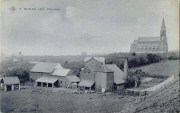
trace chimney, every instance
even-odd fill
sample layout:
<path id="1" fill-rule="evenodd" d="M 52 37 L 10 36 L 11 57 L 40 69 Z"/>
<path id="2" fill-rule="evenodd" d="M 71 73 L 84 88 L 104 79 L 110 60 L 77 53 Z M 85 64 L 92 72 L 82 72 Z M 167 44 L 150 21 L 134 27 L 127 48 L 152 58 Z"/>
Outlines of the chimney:
<path id="1" fill-rule="evenodd" d="M 128 59 L 127 56 L 124 60 L 124 76 L 125 80 L 127 80 L 128 72 Z"/>

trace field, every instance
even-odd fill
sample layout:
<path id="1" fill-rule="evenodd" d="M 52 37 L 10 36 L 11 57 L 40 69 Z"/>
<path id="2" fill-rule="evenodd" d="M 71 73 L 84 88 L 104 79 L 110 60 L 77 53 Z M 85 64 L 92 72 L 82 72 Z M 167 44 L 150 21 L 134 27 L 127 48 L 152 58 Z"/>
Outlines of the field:
<path id="1" fill-rule="evenodd" d="M 130 71 L 135 71 L 136 69 L 140 69 L 144 72 L 151 74 L 161 75 L 165 75 L 169 76 L 174 75 L 178 76 L 179 74 L 179 60 L 167 60 L 169 61 L 164 61 L 157 63 L 152 64 L 145 66 L 140 67 L 138 68 L 130 69 Z"/>
<path id="2" fill-rule="evenodd" d="M 180 111 L 179 105 L 180 107 L 179 94 L 180 91 L 179 86 L 179 78 L 177 77 L 175 81 L 172 83 L 164 87 L 163 87 L 156 91 L 150 93 L 149 95 L 141 97 L 133 97 L 128 99 L 125 106 L 122 110 L 121 112 L 143 112 L 141 113 L 153 112 L 155 113 L 164 112 L 179 113 Z"/>
<path id="3" fill-rule="evenodd" d="M 72 93 L 73 89 L 53 88 L 54 89 L 48 88 L 39 88 L 27 87 L 25 88 L 24 88 L 19 91 L 9 91 L 7 92 L 1 91 L 0 94 L 2 100 L 0 101 L 2 102 L 0 107 L 1 107 L 2 112 L 112 112 L 116 112 L 121 111 L 121 110 L 124 106 L 124 100 L 117 98 L 124 98 L 124 97 L 117 94 L 111 93 L 107 93 L 107 97 L 103 96 L 104 95 L 100 93 L 84 94 L 78 94 Z"/>

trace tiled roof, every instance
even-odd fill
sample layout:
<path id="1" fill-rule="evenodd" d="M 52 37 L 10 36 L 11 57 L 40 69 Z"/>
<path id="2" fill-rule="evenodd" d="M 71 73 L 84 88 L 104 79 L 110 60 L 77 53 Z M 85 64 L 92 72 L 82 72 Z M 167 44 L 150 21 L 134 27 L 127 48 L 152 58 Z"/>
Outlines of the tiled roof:
<path id="1" fill-rule="evenodd" d="M 61 76 L 65 76 L 69 73 L 70 69 L 56 68 L 58 69 L 55 69 L 51 75 Z"/>
<path id="2" fill-rule="evenodd" d="M 105 64 L 105 58 L 103 57 L 86 57 L 84 61 L 85 62 L 90 61 L 88 60 L 93 59 L 97 60 L 97 61 L 102 63 Z"/>
<path id="3" fill-rule="evenodd" d="M 31 72 L 41 72 L 48 73 L 52 73 L 52 72 L 58 64 L 59 63 L 53 63 L 43 62 L 39 62 L 41 63 L 37 63 L 30 71 Z"/>
<path id="4" fill-rule="evenodd" d="M 71 75 L 73 76 L 69 76 L 65 77 L 69 80 L 67 81 L 74 82 L 79 82 L 81 80 L 75 75 Z"/>
<path id="5" fill-rule="evenodd" d="M 58 79 L 58 78 L 51 76 L 43 76 L 39 78 L 35 81 L 38 82 L 42 82 L 49 83 L 53 83 L 57 81 Z"/>
<path id="6" fill-rule="evenodd" d="M 94 83 L 94 81 L 86 80 L 81 80 L 79 84 L 78 85 L 78 86 L 91 87 Z"/>
<path id="7" fill-rule="evenodd" d="M 88 68 L 93 72 L 114 72 L 112 70 L 107 67 L 103 65 L 89 65 Z"/>
<path id="8" fill-rule="evenodd" d="M 123 76 L 124 72 L 118 68 L 115 64 L 106 64 L 105 66 L 112 70 L 114 73 L 114 83 L 118 84 L 125 83 L 124 74 Z"/>
<path id="9" fill-rule="evenodd" d="M 138 37 L 138 41 L 160 41 L 160 37 Z"/>
<path id="10" fill-rule="evenodd" d="M 5 84 L 9 85 L 14 84 L 20 84 L 20 82 L 18 78 L 19 77 L 3 77 L 2 79 L 4 83 Z"/>

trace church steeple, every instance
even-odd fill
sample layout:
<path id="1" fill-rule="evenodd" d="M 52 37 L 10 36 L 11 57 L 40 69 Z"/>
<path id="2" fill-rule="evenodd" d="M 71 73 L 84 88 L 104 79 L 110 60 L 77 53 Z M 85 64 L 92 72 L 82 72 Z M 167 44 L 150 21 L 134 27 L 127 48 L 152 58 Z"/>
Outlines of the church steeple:
<path id="1" fill-rule="evenodd" d="M 160 37 L 161 37 L 165 36 L 166 38 L 166 28 L 165 24 L 164 17 L 163 18 L 161 28 L 160 33 Z"/>
<path id="2" fill-rule="evenodd" d="M 163 18 L 161 28 L 161 30 L 166 30 L 165 21 L 164 20 L 164 16 Z"/>

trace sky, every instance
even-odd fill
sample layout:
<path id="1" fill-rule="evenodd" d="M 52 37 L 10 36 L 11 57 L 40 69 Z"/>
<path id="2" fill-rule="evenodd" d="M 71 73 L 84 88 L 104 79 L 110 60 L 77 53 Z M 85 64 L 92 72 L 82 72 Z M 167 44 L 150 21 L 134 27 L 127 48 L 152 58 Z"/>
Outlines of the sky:
<path id="1" fill-rule="evenodd" d="M 97 0 L 42 0 L 15 0 L 13 1 L 3 1 L 1 5 L 1 51 L 5 54 L 16 54 L 21 51 L 23 55 L 77 55 L 85 52 L 88 54 L 101 53 L 130 52 L 130 45 L 133 41 L 139 37 L 145 37 L 160 36 L 160 29 L 162 22 L 164 16 L 167 33 L 167 36 L 169 51 L 179 49 L 179 19 L 178 0 Z M 24 10 L 24 8 L 44 8 L 44 10 Z M 13 13 L 10 9 L 13 5 L 16 9 Z M 46 10 L 48 8 L 52 10 Z M 54 9 L 59 9 L 57 10 L 53 10 Z"/>

